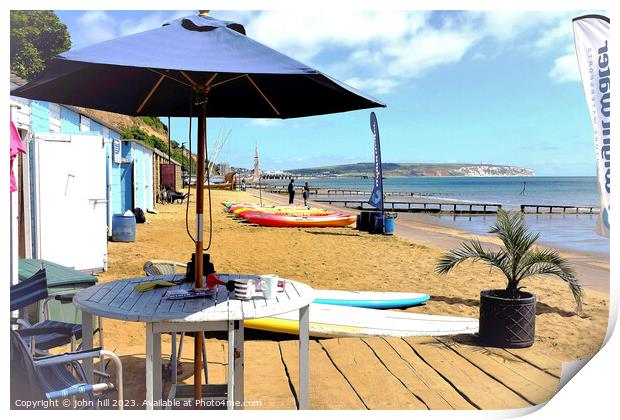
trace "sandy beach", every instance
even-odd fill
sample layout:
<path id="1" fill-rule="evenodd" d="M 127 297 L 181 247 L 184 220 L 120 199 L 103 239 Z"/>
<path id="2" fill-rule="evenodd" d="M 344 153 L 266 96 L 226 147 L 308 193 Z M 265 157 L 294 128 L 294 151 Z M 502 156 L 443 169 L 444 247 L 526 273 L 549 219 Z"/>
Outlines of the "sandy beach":
<path id="1" fill-rule="evenodd" d="M 210 252 L 217 271 L 233 273 L 275 273 L 283 277 L 301 281 L 319 289 L 394 291 L 398 290 L 428 293 L 432 298 L 426 305 L 406 310 L 418 313 L 461 316 L 477 318 L 479 292 L 484 289 L 504 287 L 504 282 L 499 274 L 478 263 L 466 264 L 446 276 L 438 276 L 433 269 L 444 248 L 450 247 L 463 233 L 443 231 L 439 227 L 411 226 L 405 236 L 372 235 L 350 228 L 268 228 L 251 225 L 224 213 L 221 201 L 257 202 L 252 192 L 212 191 L 213 234 Z M 558 361 L 576 360 L 593 354 L 600 348 L 607 326 L 609 295 L 599 290 L 586 288 L 582 315 L 575 313 L 576 306 L 568 287 L 557 279 L 533 279 L 525 282 L 526 289 L 538 296 L 538 312 L 536 328 L 536 341 L 531 351 L 542 353 Z M 185 205 L 159 205 L 157 215 L 147 214 L 148 223 L 137 226 L 137 240 L 133 243 L 109 243 L 109 271 L 98 276 L 102 282 L 144 275 L 142 269 L 144 262 L 151 259 L 165 259 L 187 262 L 195 246 L 187 235 L 185 225 Z M 123 356 L 126 370 L 125 386 L 130 398 L 144 398 L 144 324 L 105 320 L 105 346 Z M 211 338 L 206 341 L 213 354 L 220 354 L 226 340 Z M 209 359 L 215 378 L 224 376 L 224 361 Z M 268 346 L 270 335 L 253 334 L 258 344 Z M 192 343 L 187 343 L 184 358 L 191 359 Z M 194 219 L 190 203 L 189 226 L 193 231 Z M 415 234 L 425 230 L 428 234 L 417 239 Z M 260 366 L 268 374 L 271 368 L 268 364 Z M 205 234 L 208 239 L 209 225 L 206 221 Z M 282 196 L 268 196 L 272 199 L 284 200 Z M 582 278 L 583 284 L 589 284 L 589 278 Z"/>

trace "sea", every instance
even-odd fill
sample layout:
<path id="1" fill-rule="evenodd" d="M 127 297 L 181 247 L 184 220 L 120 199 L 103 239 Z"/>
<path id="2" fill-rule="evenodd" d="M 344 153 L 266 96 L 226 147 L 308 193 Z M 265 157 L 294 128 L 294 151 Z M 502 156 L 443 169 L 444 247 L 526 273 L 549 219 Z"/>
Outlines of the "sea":
<path id="1" fill-rule="evenodd" d="M 521 177 L 392 177 L 384 179 L 384 191 L 414 193 L 429 201 L 490 203 L 499 204 L 506 210 L 519 210 L 521 204 L 598 206 L 600 202 L 596 177 L 549 177 L 543 176 Z M 609 255 L 609 239 L 599 236 L 596 231 L 597 214 L 537 214 L 525 214 L 525 221 L 532 230 L 540 233 L 540 243 L 569 250 Z M 476 234 L 486 234 L 489 228 L 495 221 L 495 215 L 441 215 L 416 213 L 406 216 L 428 223 L 451 227 Z M 372 191 L 373 179 L 363 179 L 359 177 L 338 177 L 336 178 L 299 178 L 294 181 L 298 186 L 307 181 L 311 188 L 362 191 Z M 265 184 L 285 186 L 289 180 L 266 180 Z M 404 201 L 401 197 L 389 197 L 385 200 Z M 336 198 L 348 197 L 344 195 Z"/>

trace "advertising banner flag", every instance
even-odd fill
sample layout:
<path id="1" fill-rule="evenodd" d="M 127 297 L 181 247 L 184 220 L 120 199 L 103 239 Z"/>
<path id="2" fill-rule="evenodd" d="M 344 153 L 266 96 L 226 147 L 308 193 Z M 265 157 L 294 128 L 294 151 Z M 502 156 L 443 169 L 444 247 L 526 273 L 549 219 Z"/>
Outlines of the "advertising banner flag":
<path id="1" fill-rule="evenodd" d="M 371 130 L 374 136 L 374 153 L 375 157 L 374 164 L 375 170 L 373 190 L 368 203 L 378 209 L 383 210 L 383 184 L 381 159 L 380 140 L 378 124 L 376 116 L 374 112 L 371 112 L 370 117 L 370 122 Z"/>
<path id="2" fill-rule="evenodd" d="M 601 204 L 601 211 L 597 227 L 599 234 L 609 237 L 610 227 L 610 139 L 610 74 L 609 33 L 610 21 L 608 17 L 599 15 L 587 15 L 573 19 L 573 28 L 576 52 L 586 100 L 593 127 L 598 179 Z"/>

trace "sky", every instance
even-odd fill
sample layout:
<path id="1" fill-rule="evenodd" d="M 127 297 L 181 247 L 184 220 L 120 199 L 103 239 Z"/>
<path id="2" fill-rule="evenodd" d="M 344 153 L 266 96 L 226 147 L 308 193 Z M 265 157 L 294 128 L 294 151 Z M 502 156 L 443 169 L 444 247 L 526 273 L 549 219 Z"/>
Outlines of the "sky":
<path id="1" fill-rule="evenodd" d="M 373 96 L 386 104 L 386 108 L 376 110 L 380 129 L 383 162 L 486 163 L 513 165 L 533 169 L 538 176 L 594 176 L 596 172 L 592 128 L 588 114 L 574 50 L 571 19 L 586 12 L 572 11 L 350 11 L 346 13 L 327 13 L 321 10 L 255 11 L 215 11 L 210 16 L 242 23 L 248 36 Z M 340 114 L 287 120 L 235 119 L 212 118 L 207 123 L 209 144 L 214 144 L 219 137 L 229 136 L 217 159 L 238 167 L 253 167 L 254 148 L 258 144 L 262 170 L 281 170 L 348 163 L 373 161 L 373 139 L 369 123 L 370 109 Z M 56 11 L 70 33 L 74 49 L 116 37 L 154 28 L 171 19 L 197 13 L 192 11 Z M 188 119 L 172 118 L 171 137 L 180 143 L 188 140 Z M 196 150 L 194 131 L 191 147 Z"/>

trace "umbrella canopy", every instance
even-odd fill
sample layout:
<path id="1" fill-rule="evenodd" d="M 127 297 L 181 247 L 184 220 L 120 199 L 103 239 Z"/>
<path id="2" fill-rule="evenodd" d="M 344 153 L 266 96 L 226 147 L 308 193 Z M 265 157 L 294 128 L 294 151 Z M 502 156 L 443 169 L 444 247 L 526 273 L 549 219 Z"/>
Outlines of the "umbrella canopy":
<path id="1" fill-rule="evenodd" d="M 155 29 L 107 41 L 61 54 L 50 63 L 49 68 L 33 81 L 11 93 L 16 96 L 96 109 L 130 115 L 148 115 L 189 117 L 188 99 L 191 92 L 200 87 L 210 86 L 206 117 L 278 118 L 290 118 L 333 113 L 383 106 L 381 102 L 356 90 L 314 69 L 247 37 L 242 25 L 199 15 L 180 18 Z M 198 109 L 194 108 L 191 116 L 198 116 Z"/>
<path id="2" fill-rule="evenodd" d="M 206 117 L 287 118 L 334 113 L 383 106 L 380 102 L 351 88 L 340 82 L 247 37 L 241 24 L 217 20 L 202 13 L 172 21 L 159 28 L 115 39 L 61 54 L 52 61 L 47 69 L 33 81 L 11 92 L 16 96 L 131 115 L 198 117 L 197 180 L 196 206 L 195 265 L 195 287 L 203 287 L 203 271 L 204 189 L 200 187 L 205 173 Z M 196 334 L 194 350 L 194 399 L 201 400 L 201 355 L 203 334 Z"/>

